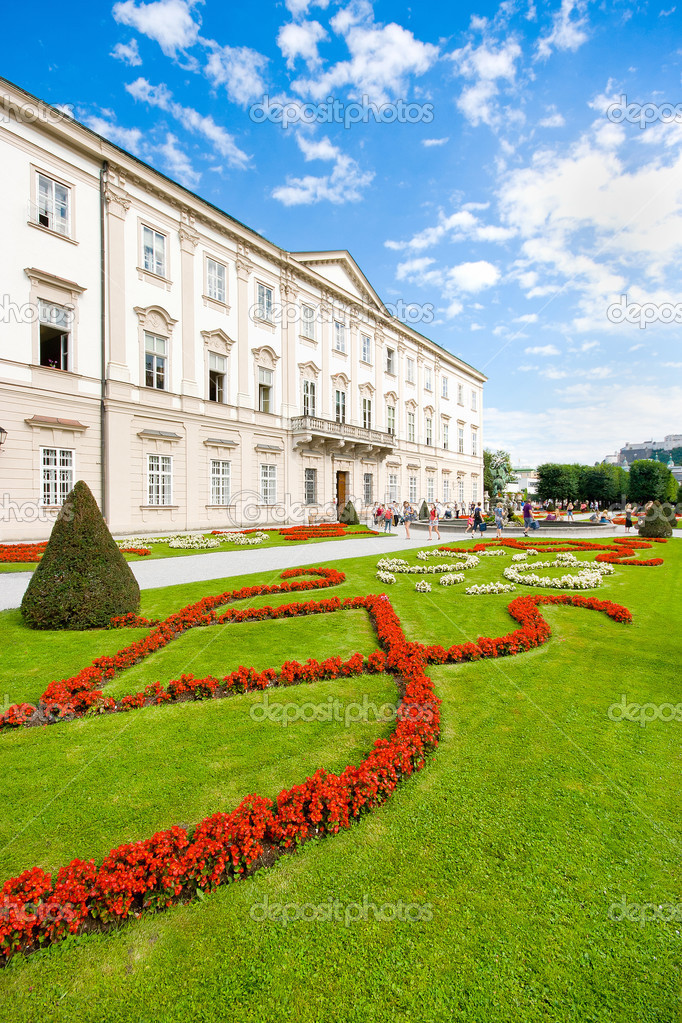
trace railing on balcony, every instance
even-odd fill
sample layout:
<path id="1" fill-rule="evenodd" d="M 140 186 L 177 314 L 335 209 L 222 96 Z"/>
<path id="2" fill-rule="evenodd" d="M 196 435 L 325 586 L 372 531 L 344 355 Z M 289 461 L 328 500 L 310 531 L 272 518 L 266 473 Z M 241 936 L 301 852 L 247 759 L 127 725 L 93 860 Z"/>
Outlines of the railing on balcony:
<path id="1" fill-rule="evenodd" d="M 364 443 L 384 446 L 392 448 L 396 442 L 392 433 L 369 429 L 349 424 L 321 418 L 316 416 L 302 416 L 291 419 L 292 431 L 342 437 Z"/>

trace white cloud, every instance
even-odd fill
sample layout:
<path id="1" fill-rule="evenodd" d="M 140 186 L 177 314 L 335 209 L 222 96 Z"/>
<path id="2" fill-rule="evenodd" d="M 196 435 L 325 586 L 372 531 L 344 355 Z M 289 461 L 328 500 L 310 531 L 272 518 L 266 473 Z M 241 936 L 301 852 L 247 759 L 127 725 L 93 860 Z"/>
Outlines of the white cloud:
<path id="1" fill-rule="evenodd" d="M 350 98 L 361 99 L 365 96 L 371 101 L 384 104 L 392 96 L 406 95 L 408 77 L 422 75 L 433 65 L 438 56 L 438 47 L 417 40 L 411 32 L 394 22 L 384 26 L 372 23 L 372 6 L 361 0 L 340 11 L 330 22 L 333 30 L 344 37 L 350 56 L 349 60 L 338 62 L 316 78 L 298 79 L 291 84 L 296 93 L 320 101 L 344 88 L 348 89 Z"/>
<path id="2" fill-rule="evenodd" d="M 156 150 L 161 156 L 171 176 L 186 187 L 194 190 L 200 181 L 200 174 L 194 170 L 188 157 L 178 146 L 178 138 L 171 133 L 167 133 L 165 144 L 158 146 Z"/>
<path id="3" fill-rule="evenodd" d="M 286 0 L 285 6 L 290 13 L 295 17 L 305 16 L 311 6 L 315 6 L 325 9 L 328 7 L 329 0 Z"/>
<path id="4" fill-rule="evenodd" d="M 413 279 L 416 275 L 420 276 L 436 261 L 432 258 L 428 257 L 419 257 L 398 264 L 396 271 L 396 276 L 398 280 Z"/>
<path id="5" fill-rule="evenodd" d="M 320 58 L 317 45 L 329 35 L 318 21 L 305 21 L 300 23 L 293 22 L 281 27 L 277 39 L 277 43 L 287 62 L 287 67 L 291 69 L 295 66 L 296 58 L 301 57 L 312 70 L 320 64 Z"/>
<path id="6" fill-rule="evenodd" d="M 441 211 L 436 225 L 424 229 L 406 241 L 402 242 L 391 240 L 384 242 L 387 248 L 397 251 L 421 251 L 434 246 L 445 240 L 452 242 L 468 239 L 483 241 L 502 242 L 513 236 L 515 232 L 513 228 L 482 224 L 470 211 L 471 208 L 480 204 L 467 204 L 468 208 L 463 208 L 448 216 Z"/>
<path id="7" fill-rule="evenodd" d="M 425 147 L 437 147 L 445 145 L 449 141 L 449 137 L 445 137 L 441 138 L 435 138 L 425 139 L 421 140 L 421 144 Z"/>
<path id="8" fill-rule="evenodd" d="M 471 124 L 485 123 L 492 126 L 498 122 L 500 117 L 500 105 L 497 98 L 500 91 L 499 82 L 513 83 L 516 72 L 516 63 L 522 56 L 521 46 L 513 39 L 508 39 L 505 43 L 496 48 L 494 42 L 485 41 L 475 48 L 471 43 L 449 54 L 459 75 L 474 80 L 473 84 L 465 88 L 457 100 L 457 106 Z"/>
<path id="9" fill-rule="evenodd" d="M 336 204 L 358 201 L 363 198 L 363 192 L 374 178 L 374 172 L 363 172 L 356 161 L 331 143 L 327 137 L 317 141 L 311 141 L 299 133 L 296 140 L 307 161 L 314 160 L 334 161 L 334 167 L 329 174 L 318 176 L 309 175 L 302 177 L 287 176 L 285 185 L 277 186 L 271 195 L 286 206 L 309 205 L 322 201 L 327 201 Z"/>
<path id="10" fill-rule="evenodd" d="M 205 45 L 211 50 L 205 69 L 206 74 L 215 86 L 224 86 L 231 101 L 244 106 L 256 99 L 263 96 L 266 90 L 263 74 L 268 62 L 268 58 L 254 50 L 247 47 L 220 46 L 216 41 L 207 41 Z"/>
<path id="11" fill-rule="evenodd" d="M 535 324 L 538 320 L 538 315 L 534 313 L 530 314 L 524 314 L 518 317 L 516 317 L 514 322 L 518 322 L 526 324 Z"/>
<path id="12" fill-rule="evenodd" d="M 192 13 L 196 0 L 153 0 L 153 2 L 136 4 L 133 0 L 125 0 L 114 5 L 112 13 L 116 22 L 132 27 L 157 42 L 166 56 L 176 57 L 178 50 L 184 50 L 194 45 L 197 40 L 200 23 L 194 20 Z"/>
<path id="13" fill-rule="evenodd" d="M 130 66 L 138 66 L 142 64 L 142 59 L 140 55 L 137 40 L 133 38 L 128 44 L 121 43 L 117 43 L 110 55 L 116 59 L 120 60 Z"/>
<path id="14" fill-rule="evenodd" d="M 224 156 L 232 167 L 243 168 L 249 163 L 249 156 L 237 146 L 233 136 L 215 122 L 211 116 L 203 115 L 192 108 L 185 107 L 173 100 L 172 94 L 164 84 L 153 86 L 145 78 L 139 78 L 134 82 L 126 85 L 126 90 L 137 100 L 168 112 L 188 130 L 206 138 L 217 152 Z"/>
<path id="15" fill-rule="evenodd" d="M 554 17 L 551 32 L 538 40 L 537 53 L 539 58 L 545 59 L 551 55 L 553 49 L 575 52 L 587 39 L 585 10 L 587 0 L 562 0 L 561 7 Z M 575 20 L 571 17 L 575 10 L 577 16 Z"/>
<path id="16" fill-rule="evenodd" d="M 551 108 L 547 115 L 538 122 L 539 127 L 552 128 L 561 127 L 565 125 L 565 120 L 563 116 L 553 108 Z"/>
<path id="17" fill-rule="evenodd" d="M 556 346 L 549 344 L 551 345 L 526 347 L 524 350 L 525 354 L 533 354 L 546 357 L 559 355 L 560 351 Z"/>
<path id="18" fill-rule="evenodd" d="M 142 131 L 136 128 L 129 129 L 118 125 L 112 121 L 100 116 L 85 116 L 81 118 L 86 125 L 98 134 L 108 139 L 116 145 L 137 156 L 142 156 L 144 151 L 144 143 L 145 137 Z"/>
<path id="19" fill-rule="evenodd" d="M 474 293 L 496 284 L 500 277 L 500 273 L 497 267 L 485 260 L 465 262 L 451 268 L 447 272 L 448 281 L 459 290 Z"/>

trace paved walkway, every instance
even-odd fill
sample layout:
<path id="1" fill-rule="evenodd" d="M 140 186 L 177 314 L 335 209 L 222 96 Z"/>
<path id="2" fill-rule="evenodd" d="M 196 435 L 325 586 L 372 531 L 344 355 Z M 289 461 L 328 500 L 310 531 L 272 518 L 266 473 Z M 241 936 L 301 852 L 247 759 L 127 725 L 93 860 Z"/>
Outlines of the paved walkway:
<path id="1" fill-rule="evenodd" d="M 437 544 L 438 539 L 428 540 L 427 527 L 416 524 L 411 527 L 412 537 L 408 542 L 403 526 L 388 537 L 367 538 L 275 547 L 268 548 L 267 544 L 238 551 L 193 555 L 131 563 L 131 567 L 140 587 L 144 589 L 223 578 L 314 564 L 333 563 L 365 555 L 381 556 Z M 19 607 L 31 573 L 0 573 L 0 610 Z M 575 530 L 556 528 L 536 531 L 532 537 L 540 539 L 567 537 L 575 539 L 606 538 L 624 534 L 624 527 L 586 529 Z M 466 537 L 458 530 L 449 530 L 442 522 L 441 543 L 472 544 L 471 536 Z M 522 529 L 505 530 L 506 537 L 522 536 Z M 494 527 L 486 533 L 485 540 L 495 539 Z"/>

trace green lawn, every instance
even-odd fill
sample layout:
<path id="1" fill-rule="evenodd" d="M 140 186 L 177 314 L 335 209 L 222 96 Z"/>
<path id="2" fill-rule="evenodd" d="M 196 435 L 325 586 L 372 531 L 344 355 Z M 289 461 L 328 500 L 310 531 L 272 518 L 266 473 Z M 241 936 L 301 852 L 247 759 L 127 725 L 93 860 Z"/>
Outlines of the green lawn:
<path id="1" fill-rule="evenodd" d="M 661 568 L 616 567 L 616 573 L 588 595 L 623 603 L 633 612 L 633 625 L 618 624 L 591 610 L 544 607 L 554 635 L 544 647 L 514 658 L 429 669 L 444 707 L 441 745 L 424 770 L 401 786 L 390 802 L 341 835 L 314 842 L 247 881 L 218 890 L 200 903 L 145 918 L 106 936 L 84 936 L 12 963 L 0 976 L 5 1019 L 28 1021 L 175 1023 L 187 1021 L 368 1021 L 494 1023 L 671 1023 L 680 1018 L 679 956 L 681 923 L 612 921 L 612 904 L 680 904 L 680 722 L 611 722 L 607 710 L 625 694 L 629 703 L 678 703 L 682 546 L 675 540 L 650 552 L 666 559 Z M 271 795 L 321 766 L 336 770 L 358 759 L 389 726 L 369 719 L 347 729 L 335 723 L 255 724 L 248 711 L 258 694 L 162 708 L 2 735 L 4 813 L 0 827 L 0 876 L 77 856 L 99 856 L 113 844 L 235 805 L 246 791 Z M 150 680 L 231 669 L 239 663 L 275 666 L 287 658 L 367 651 L 376 645 L 363 612 L 340 612 L 335 615 L 194 630 L 112 682 L 110 692 L 131 692 Z M 330 592 L 340 596 L 386 591 L 410 639 L 451 644 L 513 628 L 506 606 L 515 594 L 465 596 L 465 585 L 499 579 L 511 555 L 482 560 L 459 587 L 439 587 L 436 575 L 430 595 L 413 592 L 418 576 L 399 576 L 397 584 L 385 588 L 374 578 L 376 557 L 343 561 L 346 583 Z M 44 686 L 142 634 L 137 630 L 73 634 L 27 633 L 15 611 L 0 615 L 4 638 L 0 683 L 11 699 L 36 697 Z M 372 676 L 272 691 L 285 702 L 395 698 L 392 678 Z M 367 920 L 259 922 L 263 901 L 301 906 L 370 904 Z M 143 613 L 164 615 L 207 594 L 266 579 L 252 576 L 144 592 Z M 373 920 L 371 906 L 400 903 L 430 906 L 430 920 Z M 255 605 L 289 602 L 284 595 L 253 600 Z"/>

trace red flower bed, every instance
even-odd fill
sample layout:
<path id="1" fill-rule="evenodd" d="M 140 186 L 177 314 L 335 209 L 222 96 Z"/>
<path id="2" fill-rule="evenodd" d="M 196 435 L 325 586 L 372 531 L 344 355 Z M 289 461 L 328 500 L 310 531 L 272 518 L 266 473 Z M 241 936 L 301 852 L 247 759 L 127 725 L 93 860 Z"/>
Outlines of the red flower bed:
<path id="1" fill-rule="evenodd" d="M 380 535 L 375 531 L 367 528 L 359 529 L 351 533 L 342 523 L 322 523 L 317 525 L 286 527 L 279 528 L 267 527 L 260 529 L 255 528 L 242 530 L 213 530 L 211 535 L 223 535 L 227 532 L 238 532 L 243 535 L 247 535 L 257 532 L 272 532 L 289 541 L 299 541 L 322 538 L 335 538 L 347 536 L 373 536 Z"/>
<path id="2" fill-rule="evenodd" d="M 426 663 L 451 663 L 517 654 L 547 641 L 551 630 L 537 608 L 542 604 L 564 604 L 601 611 L 620 623 L 631 621 L 630 611 L 619 605 L 582 596 L 542 595 L 513 599 L 508 610 L 521 627 L 508 635 L 450 647 L 428 646 L 406 640 L 396 613 L 385 595 L 298 602 L 274 608 L 227 609 L 218 616 L 215 610 L 230 601 L 268 593 L 336 585 L 344 580 L 343 574 L 332 569 L 289 569 L 282 578 L 312 575 L 318 578 L 232 591 L 203 599 L 161 622 L 149 622 L 131 614 L 115 621 L 118 627 L 154 626 L 154 632 L 111 657 L 100 658 L 73 678 L 47 686 L 45 702 L 65 697 L 69 713 L 77 714 L 93 702 L 115 703 L 94 687 L 159 648 L 188 628 L 229 620 L 242 621 L 364 608 L 369 613 L 381 647 L 366 659 L 358 653 L 345 662 L 334 656 L 324 661 L 286 662 L 278 672 L 241 667 L 221 680 L 184 675 L 164 687 L 157 683 L 121 701 L 121 710 L 185 698 L 202 699 L 276 685 L 291 685 L 320 678 L 374 671 L 393 673 L 401 696 L 396 727 L 388 739 L 378 739 L 362 762 L 335 775 L 319 770 L 302 784 L 281 791 L 275 802 L 257 795 L 248 795 L 232 813 L 215 813 L 191 829 L 174 826 L 147 839 L 113 848 L 100 865 L 75 859 L 52 875 L 37 867 L 5 882 L 0 895 L 4 912 L 0 918 L 0 947 L 7 959 L 16 951 L 28 951 L 82 930 L 86 923 L 114 924 L 149 910 L 165 908 L 253 871 L 264 854 L 275 855 L 313 836 L 338 832 L 364 813 L 385 802 L 403 778 L 424 766 L 426 755 L 437 746 L 440 727 L 440 702 L 424 669 Z M 25 710 L 14 706 L 15 725 L 25 722 Z"/>
<path id="3" fill-rule="evenodd" d="M 667 543 L 666 538 L 648 538 L 646 541 L 632 537 L 613 538 L 612 543 L 607 544 L 596 541 L 559 538 L 555 540 L 547 539 L 538 540 L 510 538 L 497 539 L 485 543 L 481 542 L 464 547 L 452 546 L 439 546 L 438 550 L 451 551 L 465 555 L 491 547 L 502 547 L 520 551 L 536 549 L 543 553 L 570 552 L 574 553 L 598 551 L 595 560 L 612 564 L 648 567 L 662 565 L 664 560 L 658 558 L 643 560 L 626 561 L 633 557 L 637 550 L 650 548 L 653 543 Z"/>
<path id="4" fill-rule="evenodd" d="M 151 549 L 146 547 L 136 548 L 131 547 L 129 548 L 120 548 L 121 552 L 124 553 L 136 555 L 144 557 L 151 554 Z"/>
<path id="5" fill-rule="evenodd" d="M 0 563 L 28 563 L 38 562 L 42 556 L 47 545 L 47 541 L 37 543 L 7 544 L 0 544 Z"/>

